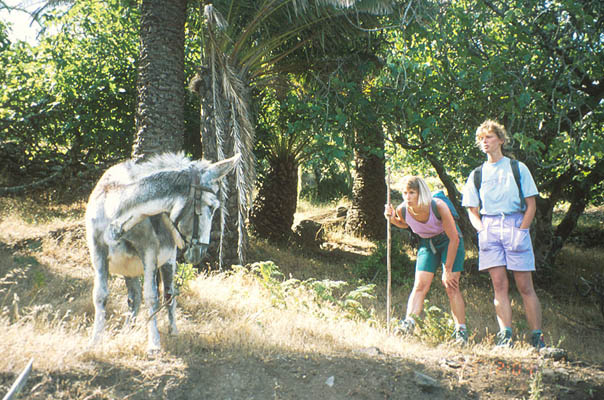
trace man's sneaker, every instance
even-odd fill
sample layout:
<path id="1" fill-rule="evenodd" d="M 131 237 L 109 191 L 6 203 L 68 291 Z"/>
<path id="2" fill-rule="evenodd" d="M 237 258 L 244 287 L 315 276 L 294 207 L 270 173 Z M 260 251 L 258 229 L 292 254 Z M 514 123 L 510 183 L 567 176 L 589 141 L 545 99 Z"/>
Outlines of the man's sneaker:
<path id="1" fill-rule="evenodd" d="M 407 336 L 412 335 L 414 331 L 415 327 L 415 321 L 411 319 L 405 319 L 397 326 L 395 327 L 394 332 L 396 335 Z"/>
<path id="2" fill-rule="evenodd" d="M 508 330 L 502 330 L 497 333 L 496 338 L 496 348 L 511 347 L 512 347 L 513 343 L 512 338 L 512 332 Z"/>
<path id="3" fill-rule="evenodd" d="M 542 333 L 540 332 L 533 332 L 531 336 L 530 344 L 538 351 L 541 349 L 546 347 L 545 343 L 544 342 L 544 337 Z"/>
<path id="4" fill-rule="evenodd" d="M 456 328 L 452 335 L 452 336 L 454 340 L 454 343 L 458 345 L 466 345 L 468 342 L 468 334 L 466 329 L 462 329 Z"/>

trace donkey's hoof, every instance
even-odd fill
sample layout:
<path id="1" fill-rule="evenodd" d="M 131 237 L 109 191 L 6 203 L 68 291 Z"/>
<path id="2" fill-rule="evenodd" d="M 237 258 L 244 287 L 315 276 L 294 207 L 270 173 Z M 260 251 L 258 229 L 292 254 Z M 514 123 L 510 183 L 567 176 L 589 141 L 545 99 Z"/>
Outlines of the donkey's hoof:
<path id="1" fill-rule="evenodd" d="M 87 350 L 93 350 L 100 345 L 101 345 L 102 341 L 102 337 L 100 336 L 94 336 L 89 339 L 87 345 Z"/>
<path id="2" fill-rule="evenodd" d="M 155 348 L 148 348 L 147 351 L 147 356 L 150 358 L 155 358 L 159 356 L 161 352 L 161 348 L 157 348 L 153 347 Z"/>

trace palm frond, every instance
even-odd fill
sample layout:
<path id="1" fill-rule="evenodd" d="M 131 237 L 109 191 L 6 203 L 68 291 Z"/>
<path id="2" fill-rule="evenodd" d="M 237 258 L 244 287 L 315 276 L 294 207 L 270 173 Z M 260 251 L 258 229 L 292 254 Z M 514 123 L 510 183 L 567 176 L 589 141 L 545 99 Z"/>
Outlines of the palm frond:
<path id="1" fill-rule="evenodd" d="M 338 8 L 353 8 L 361 12 L 366 12 L 377 15 L 385 15 L 393 12 L 393 8 L 396 2 L 392 0 L 318 0 L 322 3 Z"/>

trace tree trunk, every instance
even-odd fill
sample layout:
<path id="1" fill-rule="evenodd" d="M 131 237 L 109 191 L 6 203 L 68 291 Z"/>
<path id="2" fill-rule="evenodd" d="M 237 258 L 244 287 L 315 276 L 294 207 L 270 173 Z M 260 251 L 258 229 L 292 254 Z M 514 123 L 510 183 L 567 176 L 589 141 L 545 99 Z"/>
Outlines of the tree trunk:
<path id="1" fill-rule="evenodd" d="M 347 215 L 346 230 L 353 233 L 373 239 L 384 240 L 386 236 L 386 221 L 383 215 L 386 198 L 385 167 L 385 162 L 382 155 L 384 150 L 384 139 L 381 131 L 377 126 L 369 132 L 357 133 L 355 137 L 355 174 L 353 182 L 353 190 L 351 207 Z"/>
<path id="2" fill-rule="evenodd" d="M 551 270 L 556 255 L 563 244 L 561 239 L 555 235 L 552 224 L 553 216 L 553 204 L 551 199 L 539 197 L 536 198 L 536 204 L 537 208 L 532 228 L 532 236 L 535 259 L 538 271 L 542 268 L 546 270 Z M 537 276 L 541 281 L 550 274 L 537 274 Z"/>
<path id="3" fill-rule="evenodd" d="M 464 239 L 464 243 L 467 247 L 470 243 L 477 248 L 477 237 L 475 228 L 472 225 L 470 221 L 466 210 L 461 205 L 461 195 L 457 191 L 455 183 L 447 173 L 445 168 L 441 162 L 432 154 L 427 154 L 427 158 L 437 173 L 446 190 L 447 196 L 451 201 L 458 212 L 460 216 L 458 223 Z"/>
<path id="4" fill-rule="evenodd" d="M 141 4 L 141 55 L 137 81 L 138 101 L 136 120 L 137 131 L 132 154 L 133 158 L 142 158 L 148 155 L 168 151 L 182 151 L 184 139 L 184 111 L 185 97 L 184 74 L 184 29 L 186 18 L 187 0 L 164 1 L 160 0 L 143 0 Z"/>
<path id="5" fill-rule="evenodd" d="M 286 240 L 290 236 L 297 204 L 297 182 L 298 178 L 297 171 L 298 166 L 292 157 L 284 157 L 270 166 L 266 176 L 262 177 L 259 187 L 250 215 L 250 228 L 260 237 L 278 241 Z"/>

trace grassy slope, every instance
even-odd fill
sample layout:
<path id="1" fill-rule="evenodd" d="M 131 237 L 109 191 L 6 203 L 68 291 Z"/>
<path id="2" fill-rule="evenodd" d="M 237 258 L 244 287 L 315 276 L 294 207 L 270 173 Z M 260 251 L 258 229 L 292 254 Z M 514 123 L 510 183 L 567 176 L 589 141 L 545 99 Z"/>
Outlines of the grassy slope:
<path id="1" fill-rule="evenodd" d="M 372 250 L 373 244 L 358 238 L 352 238 L 336 229 L 330 230 L 331 251 L 315 251 L 278 247 L 259 241 L 252 242 L 252 261 L 273 260 L 285 278 L 263 279 L 245 269 L 235 273 L 202 274 L 190 282 L 179 298 L 179 336 L 169 337 L 164 314 L 160 316 L 163 353 L 154 359 L 145 354 L 146 331 L 141 320 L 132 330 L 121 329 L 126 306 L 125 288 L 121 279 L 112 278 L 106 339 L 102 347 L 91 349 L 86 346 L 93 313 L 91 298 L 92 275 L 83 233 L 83 201 L 62 204 L 46 199 L 0 199 L 0 323 L 6 327 L 0 334 L 0 393 L 4 393 L 27 360 L 34 357 L 34 373 L 24 391 L 32 398 L 369 398 L 450 398 L 475 397 L 484 398 L 535 397 L 541 390 L 544 398 L 596 398 L 604 395 L 604 350 L 600 341 L 603 320 L 593 302 L 577 295 L 574 286 L 577 271 L 586 274 L 602 265 L 603 249 L 568 246 L 561 256 L 560 274 L 549 287 L 537 287 L 544 309 L 544 327 L 550 343 L 560 345 L 568 351 L 570 360 L 557 363 L 539 358 L 523 342 L 509 352 L 492 352 L 492 340 L 496 327 L 488 278 L 481 274 L 466 272 L 463 281 L 469 326 L 472 330 L 472 345 L 464 349 L 417 339 L 403 339 L 389 335 L 385 329 L 385 282 L 376 282 L 376 298 L 363 300 L 363 307 L 374 315 L 368 320 L 350 319 L 357 314 L 318 297 L 310 281 L 349 281 L 349 287 L 335 292 L 336 297 L 358 286 L 352 272 L 356 263 Z M 394 317 L 400 317 L 409 292 L 408 284 L 393 288 Z M 429 394 L 414 381 L 417 370 L 437 378 L 441 388 Z M 429 296 L 429 301 L 447 311 L 447 299 L 437 278 Z M 516 331 L 526 330 L 520 298 L 513 294 Z M 329 214 L 329 210 L 314 210 L 310 206 L 303 214 Z M 325 385 L 327 377 L 334 376 L 336 385 Z M 535 379 L 537 370 L 542 381 Z M 470 253 L 469 266 L 474 262 Z"/>

